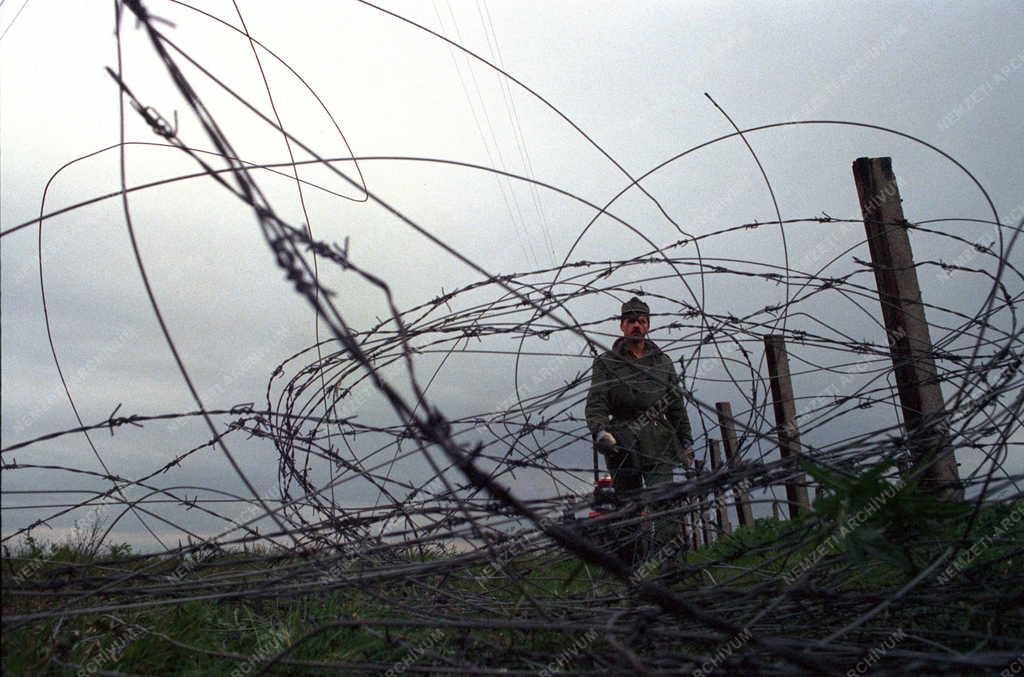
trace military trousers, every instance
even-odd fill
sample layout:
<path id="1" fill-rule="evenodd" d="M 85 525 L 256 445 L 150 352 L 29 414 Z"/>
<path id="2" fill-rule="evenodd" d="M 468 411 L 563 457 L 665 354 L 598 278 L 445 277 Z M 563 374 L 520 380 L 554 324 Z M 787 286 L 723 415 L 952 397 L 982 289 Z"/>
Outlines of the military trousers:
<path id="1" fill-rule="evenodd" d="M 617 447 L 604 453 L 606 464 L 613 481 L 616 494 L 621 500 L 630 501 L 644 488 L 672 482 L 674 463 L 667 459 L 646 457 L 635 451 Z M 679 529 L 680 517 L 676 515 L 653 517 L 653 523 L 645 523 L 638 527 L 639 538 L 635 539 L 633 547 L 626 547 L 621 554 L 628 560 L 639 561 L 657 556 L 666 557 L 673 546 L 681 547 L 684 540 Z M 677 505 L 677 501 L 655 501 L 646 503 L 642 508 L 649 514 L 656 514 Z M 652 531 L 649 538 L 644 538 L 645 531 Z"/>

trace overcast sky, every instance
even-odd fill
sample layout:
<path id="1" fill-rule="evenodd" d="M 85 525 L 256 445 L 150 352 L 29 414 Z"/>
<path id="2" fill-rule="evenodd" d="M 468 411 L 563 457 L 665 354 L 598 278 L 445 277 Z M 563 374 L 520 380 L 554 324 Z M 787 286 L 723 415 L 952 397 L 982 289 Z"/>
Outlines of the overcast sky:
<path id="1" fill-rule="evenodd" d="M 797 120 L 844 120 L 891 128 L 933 145 L 959 162 L 979 180 L 1004 223 L 1019 224 L 1024 212 L 1024 7 L 1020 2 L 746 3 L 478 1 L 385 3 L 385 7 L 475 50 L 547 100 L 635 177 L 733 128 L 705 91 L 743 128 Z M 407 156 L 473 163 L 531 177 L 602 206 L 629 184 L 625 174 L 549 105 L 428 33 L 361 2 L 245 2 L 239 2 L 249 32 L 305 79 L 322 103 L 266 51 L 259 52 L 278 112 L 288 131 L 325 158 Z M 314 342 L 313 312 L 282 275 L 249 210 L 207 177 L 132 193 L 130 205 L 141 254 L 172 336 L 209 409 L 262 401 L 271 372 L 280 361 Z M 118 415 L 173 413 L 195 408 L 153 316 L 131 249 L 120 199 L 106 199 L 43 223 L 43 269 L 54 344 L 84 422 L 101 422 L 120 404 Z M 117 66 L 112 4 L 9 0 L 0 10 L 0 219 L 5 230 L 38 216 L 46 182 L 65 163 L 118 143 L 118 90 L 104 68 Z M 415 161 L 366 160 L 358 165 L 370 190 L 494 275 L 560 264 L 594 211 L 563 195 L 480 171 Z M 821 124 L 763 130 L 747 135 L 769 178 L 783 218 L 860 216 L 850 165 L 857 156 L 891 156 L 909 220 L 956 218 L 931 227 L 976 242 L 992 242 L 993 226 L 965 221 L 994 218 L 981 190 L 950 159 L 909 139 L 875 129 Z M 402 310 L 482 278 L 323 168 L 306 167 L 300 175 L 334 192 L 307 189 L 305 216 L 293 183 L 264 173 L 256 175 L 282 218 L 326 241 L 348 242 L 354 262 L 388 281 Z M 35 225 L 2 238 L 2 445 L 77 425 L 53 364 L 44 324 Z M 762 176 L 741 139 L 731 137 L 659 169 L 642 185 L 690 236 L 777 216 Z M 224 24 L 172 2 L 147 2 L 168 37 L 269 116 L 272 111 L 248 40 Z M 514 362 L 465 354 L 449 361 L 430 392 L 450 419 L 493 410 L 513 389 Z M 179 139 L 201 150 L 211 145 L 133 20 L 124 21 L 124 79 L 140 99 L 170 121 L 177 110 Z M 111 471 L 130 477 L 145 475 L 209 436 L 195 421 L 177 430 L 163 423 L 91 436 Z M 288 161 L 282 137 L 192 69 L 185 70 L 244 160 L 260 163 Z M 119 190 L 119 154 L 114 149 L 73 164 L 52 180 L 46 212 Z M 712 276 L 688 279 L 705 312 L 741 316 L 784 300 L 784 287 Z M 52 511 L 9 508 L 48 500 L 9 492 L 105 486 L 61 471 L 4 471 L 4 536 Z M 883 341 L 877 305 L 821 299 L 787 320 L 787 328 L 836 328 L 862 340 Z M 800 224 L 784 230 L 791 266 L 812 272 L 863 238 L 863 228 Z M 363 331 L 388 314 L 382 296 L 344 272 L 322 265 L 323 281 L 351 326 Z M 976 275 L 945 277 L 936 265 L 920 269 L 924 299 L 970 316 L 977 312 L 990 288 Z M 782 266 L 785 254 L 778 225 L 708 240 L 701 254 Z M 648 252 L 651 245 L 606 216 L 579 242 L 571 260 L 624 259 Z M 129 186 L 198 171 L 195 163 L 177 150 L 137 145 L 126 150 Z M 155 483 L 245 492 L 219 451 L 209 449 Z M 83 436 L 72 436 L 4 455 L 4 460 L 103 471 Z M 635 189 L 610 209 L 661 247 L 681 239 L 680 231 Z M 256 487 L 269 490 L 276 482 L 277 454 L 270 444 L 235 437 L 228 443 Z M 944 238 L 914 232 L 915 257 L 995 270 L 995 262 Z M 702 402 L 741 401 L 750 384 L 733 385 L 719 368 L 694 393 Z M 590 296 L 567 308 L 580 321 L 595 322 L 616 312 L 615 298 Z M 806 396 L 821 392 L 831 381 L 797 361 L 796 388 Z M 658 331 L 655 340 L 682 341 L 675 356 L 691 354 L 701 334 L 695 323 L 690 330 Z M 694 303 L 678 279 L 647 284 L 644 291 Z M 894 413 L 867 409 L 849 429 L 891 426 Z M 220 525 L 167 506 L 165 515 L 205 533 Z M 127 140 L 161 142 L 129 108 Z M 231 26 L 241 26 L 231 2 L 196 3 Z M 114 536 L 142 544 L 147 538 L 137 520 L 124 519 Z M 869 255 L 862 244 L 827 271 L 840 276 Z M 590 367 L 582 353 L 560 366 L 556 382 Z M 360 505 L 377 498 L 367 485 L 338 500 Z M 565 455 L 567 465 L 589 463 L 589 450 L 581 443 Z M 933 338 L 939 341 L 956 320 L 935 312 Z M 429 378 L 437 358 L 422 357 L 420 378 Z M 489 348 L 514 351 L 517 341 L 493 339 Z M 181 533 L 155 519 L 152 527 L 167 537 Z M 409 463 L 398 472 L 423 473 L 423 463 Z M 474 301 L 494 300 L 501 291 L 492 287 Z M 1008 278 L 1009 293 L 1021 293 L 1021 280 Z M 1019 446 L 1008 467 L 1022 471 Z M 1024 265 L 1019 246 L 1008 258 Z M 352 163 L 335 166 L 355 178 Z"/>

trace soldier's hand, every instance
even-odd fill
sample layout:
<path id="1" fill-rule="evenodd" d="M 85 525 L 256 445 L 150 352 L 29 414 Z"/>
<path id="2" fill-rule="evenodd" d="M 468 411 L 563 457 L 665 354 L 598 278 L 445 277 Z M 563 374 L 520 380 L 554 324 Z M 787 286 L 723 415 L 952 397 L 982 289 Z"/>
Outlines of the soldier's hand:
<path id="1" fill-rule="evenodd" d="M 609 431 L 601 431 L 596 438 L 596 442 L 599 448 L 603 451 L 611 450 L 617 443 L 616 439 Z"/>

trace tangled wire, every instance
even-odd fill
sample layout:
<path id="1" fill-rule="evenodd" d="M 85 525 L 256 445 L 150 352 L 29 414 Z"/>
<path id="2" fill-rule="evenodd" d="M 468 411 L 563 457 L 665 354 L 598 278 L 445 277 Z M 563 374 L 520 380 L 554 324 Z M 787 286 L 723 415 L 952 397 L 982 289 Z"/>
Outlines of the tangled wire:
<path id="1" fill-rule="evenodd" d="M 10 545 L 42 526 L 83 513 L 106 516 L 97 544 L 124 520 L 137 519 L 161 546 L 150 552 L 57 563 L 39 554 L 5 556 L 3 625 L 36 633 L 47 668 L 88 669 L 68 638 L 76 621 L 103 619 L 118 636 L 263 673 L 635 674 L 817 674 L 1002 671 L 1024 651 L 1021 472 L 1022 348 L 1016 314 L 1024 277 L 1011 261 L 1022 223 L 1003 223 L 992 205 L 992 240 L 981 244 L 942 229 L 952 218 L 908 223 L 915 241 L 942 242 L 971 255 L 955 262 L 918 260 L 915 268 L 985 289 L 976 311 L 923 300 L 934 340 L 929 352 L 947 394 L 944 430 L 960 464 L 964 502 L 940 502 L 916 486 L 918 467 L 900 420 L 889 339 L 878 320 L 872 262 L 834 272 L 863 241 L 789 261 L 702 255 L 720 242 L 771 233 L 828 239 L 860 227 L 864 220 L 821 215 L 732 225 L 692 234 L 673 222 L 642 181 L 695 149 L 686 150 L 638 177 L 625 172 L 625 187 L 606 204 L 593 204 L 563 188 L 493 168 L 431 157 L 324 157 L 232 90 L 179 46 L 138 0 L 118 4 L 118 47 L 127 8 L 211 144 L 205 151 L 179 137 L 178 126 L 137 96 L 119 68 L 109 72 L 122 93 L 122 134 L 130 106 L 162 140 L 198 164 L 197 174 L 122 189 L 99 199 L 120 198 L 131 231 L 130 193 L 169 182 L 206 177 L 250 208 L 278 265 L 326 330 L 314 343 L 269 369 L 264 401 L 212 409 L 191 379 L 147 279 L 149 300 L 197 406 L 191 412 L 119 415 L 9 444 L 3 448 L 3 474 L 32 473 L 54 481 L 16 495 L 41 517 L 3 536 Z M 679 366 L 704 467 L 591 518 L 598 465 L 582 415 L 593 359 L 611 344 L 601 311 L 636 293 L 651 302 L 654 337 Z M 371 191 L 359 167 L 373 162 L 446 164 L 492 173 L 575 200 L 594 214 L 560 263 L 533 270 L 495 274 Z M 292 178 L 302 191 L 327 190 L 298 176 L 299 166 L 317 164 L 476 273 L 474 281 L 408 308 L 399 307 L 386 280 L 370 272 L 343 247 L 286 222 L 254 178 L 262 170 Z M 164 425 L 168 431 L 199 423 L 209 438 L 136 477 L 105 463 L 90 434 Z M 290 163 L 246 163 L 192 82 L 198 71 L 287 139 Z M 214 602 L 248 609 L 262 650 L 246 654 L 170 633 L 154 613 Z M 763 346 L 768 334 L 785 340 L 795 377 L 819 388 L 794 397 L 802 447 L 797 458 L 781 458 Z M 354 276 L 385 299 L 390 314 L 364 330 L 356 327 L 333 291 L 320 283 L 326 269 Z M 581 260 L 573 254 L 588 230 L 603 217 L 643 239 L 647 250 L 628 259 Z M 661 243 L 615 213 L 615 203 L 629 191 L 642 193 L 677 229 L 680 237 Z M 211 453 L 226 458 L 243 489 L 169 484 L 166 478 Z M 276 450 L 277 482 L 258 488 L 229 444 L 239 437 L 265 439 Z M 51 462 L 32 453 L 42 442 L 85 435 L 103 471 Z M 493 402 L 466 401 L 450 377 L 459 361 L 474 374 L 501 374 Z M 623 545 L 641 537 L 659 517 L 680 525 L 670 549 L 647 548 L 639 559 L 622 557 Z M 703 292 L 709 279 L 741 289 L 750 307 L 715 313 Z M 705 453 L 727 435 L 715 399 L 734 397 L 730 426 L 738 437 L 728 459 Z M 793 482 L 815 490 L 814 510 L 778 519 Z M 738 129 L 696 148 L 790 125 L 875 126 L 847 121 L 812 121 Z M 79 498 L 56 504 L 51 486 L 73 477 L 104 484 L 102 489 L 74 489 Z M 373 640 L 374 651 L 338 653 L 324 645 L 356 631 Z M 278 631 L 280 605 L 301 617 L 301 636 Z M 541 98 L 499 67 L 407 18 L 390 15 L 461 49 Z M 894 130 L 881 130 L 925 146 L 958 166 L 989 200 L 975 178 L 941 150 Z M 249 34 L 239 11 L 240 26 L 257 59 L 276 56 Z M 5 236 L 42 224 L 59 213 L 41 210 L 39 218 L 4 230 Z M 743 503 L 758 516 L 757 524 L 743 524 Z M 823 309 L 846 316 L 845 322 L 825 322 Z M 132 233 L 139 271 L 147 275 Z"/>

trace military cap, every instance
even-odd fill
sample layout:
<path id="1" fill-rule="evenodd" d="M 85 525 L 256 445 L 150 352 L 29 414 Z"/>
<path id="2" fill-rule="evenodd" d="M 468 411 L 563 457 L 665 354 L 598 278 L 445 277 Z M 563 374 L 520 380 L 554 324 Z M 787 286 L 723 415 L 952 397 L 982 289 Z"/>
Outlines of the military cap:
<path id="1" fill-rule="evenodd" d="M 649 316 L 650 313 L 648 305 L 636 297 L 633 297 L 622 304 L 620 318 L 624 319 L 628 316 L 643 314 Z"/>

